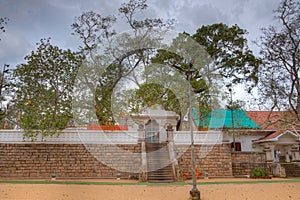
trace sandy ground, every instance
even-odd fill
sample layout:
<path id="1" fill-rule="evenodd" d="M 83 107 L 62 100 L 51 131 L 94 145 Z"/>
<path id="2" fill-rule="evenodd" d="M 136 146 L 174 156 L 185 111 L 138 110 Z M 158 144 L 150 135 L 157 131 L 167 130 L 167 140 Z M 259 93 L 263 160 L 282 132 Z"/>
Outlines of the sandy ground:
<path id="1" fill-rule="evenodd" d="M 8 184 L 4 183 L 0 185 L 0 199 L 26 200 L 24 199 L 49 200 L 108 200 L 189 200 L 189 192 L 192 187 L 191 185 L 179 186 L 175 186 L 157 185 L 153 186 L 131 185 L 60 185 L 30 184 Z M 197 186 L 201 193 L 201 199 L 204 200 L 300 200 L 300 182 L 294 183 L 268 183 L 246 184 L 229 184 L 203 185 Z M 223 181 L 233 181 L 231 180 L 220 180 Z M 209 180 L 214 182 L 217 180 Z"/>

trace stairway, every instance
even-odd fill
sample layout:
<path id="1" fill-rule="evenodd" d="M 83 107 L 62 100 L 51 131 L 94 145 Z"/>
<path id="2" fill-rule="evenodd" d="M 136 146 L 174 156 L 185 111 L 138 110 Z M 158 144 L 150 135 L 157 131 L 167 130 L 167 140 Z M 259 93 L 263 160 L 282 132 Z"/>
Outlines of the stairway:
<path id="1" fill-rule="evenodd" d="M 300 177 L 300 168 L 297 164 L 291 163 L 281 163 L 281 166 L 285 168 L 286 176 L 289 177 Z"/>
<path id="2" fill-rule="evenodd" d="M 172 165 L 172 163 L 169 156 L 169 151 L 167 143 L 146 143 L 147 162 L 148 178 L 148 182 L 162 183 L 167 182 L 173 182 L 174 180 Z"/>

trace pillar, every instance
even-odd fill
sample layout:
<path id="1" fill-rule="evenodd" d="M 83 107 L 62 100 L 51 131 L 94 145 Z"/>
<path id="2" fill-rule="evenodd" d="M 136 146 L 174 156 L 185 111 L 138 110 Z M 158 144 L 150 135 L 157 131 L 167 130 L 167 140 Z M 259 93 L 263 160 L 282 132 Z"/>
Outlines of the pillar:
<path id="1" fill-rule="evenodd" d="M 167 141 L 170 142 L 174 142 L 174 130 L 171 124 L 170 123 L 167 127 L 167 138 L 168 136 Z"/>
<path id="2" fill-rule="evenodd" d="M 175 166 L 178 166 L 178 162 L 176 158 L 174 147 L 174 139 L 173 137 L 174 129 L 173 129 L 171 124 L 169 124 L 167 128 L 168 138 L 168 144 L 170 159 Z"/>
<path id="3" fill-rule="evenodd" d="M 291 163 L 292 162 L 300 162 L 300 153 L 299 146 L 298 144 L 294 144 L 291 149 L 292 157 Z"/>
<path id="4" fill-rule="evenodd" d="M 146 149 L 145 138 L 145 134 L 144 125 L 142 124 L 141 123 L 138 127 L 138 135 L 139 137 L 138 142 L 140 143 L 141 147 L 141 156 L 142 164 L 140 172 L 140 178 L 139 176 L 140 181 L 144 182 L 147 181 L 147 164 Z"/>
<path id="5" fill-rule="evenodd" d="M 264 147 L 264 148 L 263 152 L 264 151 L 266 155 L 266 160 L 269 164 L 270 163 L 274 162 L 274 154 L 272 146 L 271 148 L 270 145 L 266 144 Z"/>

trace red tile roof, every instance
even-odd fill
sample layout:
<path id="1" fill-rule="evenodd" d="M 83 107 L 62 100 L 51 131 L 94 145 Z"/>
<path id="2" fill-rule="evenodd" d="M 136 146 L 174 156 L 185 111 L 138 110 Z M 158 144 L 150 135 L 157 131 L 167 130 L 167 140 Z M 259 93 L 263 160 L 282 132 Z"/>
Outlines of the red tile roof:
<path id="1" fill-rule="evenodd" d="M 264 140 L 268 140 L 273 139 L 277 137 L 281 134 L 285 132 L 281 130 L 279 131 L 277 131 L 273 133 L 269 134 L 266 136 L 262 138 L 258 139 L 258 141 Z"/>
<path id="2" fill-rule="evenodd" d="M 285 134 L 287 130 L 291 130 L 291 132 L 297 135 L 297 131 L 293 131 L 295 130 L 299 130 L 300 129 L 300 125 L 298 120 L 293 117 L 294 115 L 292 112 L 288 111 L 246 111 L 249 117 L 259 125 L 265 130 L 274 130 L 274 132 L 272 132 L 264 137 L 257 140 L 258 141 L 264 141 L 271 140 L 276 138 L 282 134 Z"/>
<path id="3" fill-rule="evenodd" d="M 290 111 L 246 111 L 249 117 L 264 129 L 267 130 L 283 130 L 292 129 L 293 115 Z M 285 123 L 285 121 L 288 121 L 288 123 Z M 295 126 L 299 127 L 299 124 Z"/>
<path id="4" fill-rule="evenodd" d="M 90 124 L 87 128 L 87 130 L 126 130 L 127 132 L 128 128 L 128 127 L 124 125 L 104 125 L 94 124 Z"/>
<path id="5" fill-rule="evenodd" d="M 277 131 L 273 133 L 269 134 L 266 136 L 257 140 L 258 142 L 261 141 L 261 142 L 275 139 L 279 136 L 281 135 L 281 136 L 288 133 L 293 135 L 298 138 L 299 138 L 299 134 L 296 132 L 291 131 L 287 130 L 286 131 L 280 130 L 278 131 Z"/>

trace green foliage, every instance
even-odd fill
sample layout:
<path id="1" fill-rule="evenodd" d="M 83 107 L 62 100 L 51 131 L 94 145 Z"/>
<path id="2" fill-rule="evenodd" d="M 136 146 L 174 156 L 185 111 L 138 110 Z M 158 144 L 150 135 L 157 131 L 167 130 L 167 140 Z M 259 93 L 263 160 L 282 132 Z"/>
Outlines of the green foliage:
<path id="1" fill-rule="evenodd" d="M 205 49 L 214 61 L 215 67 L 211 70 L 215 70 L 222 75 L 222 77 L 229 79 L 231 83 L 250 83 L 248 90 L 249 93 L 252 89 L 258 82 L 258 70 L 261 60 L 255 57 L 252 52 L 248 47 L 247 42 L 245 35 L 247 34 L 246 30 L 242 29 L 237 25 L 234 25 L 230 27 L 225 24 L 220 23 L 216 24 L 200 27 L 192 37 Z"/>
<path id="2" fill-rule="evenodd" d="M 186 75 L 186 71 L 190 69 L 190 63 L 181 56 L 175 53 L 165 50 L 160 49 L 159 51 L 158 49 L 156 56 L 150 60 L 154 63 L 158 63 L 170 66 L 177 70 L 177 72 L 181 73 L 182 75 Z M 195 93 L 199 94 L 208 91 L 207 84 L 205 80 L 204 81 L 204 77 L 199 70 L 193 69 L 196 70 L 192 73 L 191 82 L 191 86 Z M 174 48 L 174 45 L 173 47 L 170 48 Z M 187 76 L 186 79 L 188 79 Z"/>
<path id="3" fill-rule="evenodd" d="M 139 89 L 135 90 L 129 100 L 130 104 L 131 112 L 135 112 L 136 113 L 141 112 L 143 108 L 148 107 L 150 107 L 156 104 L 163 105 L 164 109 L 173 111 L 181 115 L 180 104 L 177 98 L 173 92 L 169 89 L 168 88 L 164 88 L 161 84 L 153 83 L 146 83 L 141 85 L 140 85 Z"/>
<path id="4" fill-rule="evenodd" d="M 31 54 L 25 57 L 26 63 L 18 65 L 13 74 L 14 78 L 12 86 L 14 91 L 14 96 L 11 108 L 18 112 L 18 125 L 26 131 L 25 137 L 35 138 L 38 133 L 42 133 L 43 136 L 52 135 L 57 131 L 66 127 L 68 120 L 72 117 L 71 108 L 71 103 L 72 99 L 71 95 L 75 78 L 77 74 L 77 71 L 84 57 L 79 53 L 75 53 L 68 50 L 63 50 L 58 47 L 51 44 L 49 39 L 41 39 L 36 50 L 31 52 Z"/>
<path id="5" fill-rule="evenodd" d="M 126 33 L 117 35 L 113 28 L 113 26 L 119 18 L 112 16 L 108 16 L 104 17 L 98 13 L 90 12 L 84 12 L 83 14 L 76 18 L 72 26 L 73 34 L 77 36 L 82 40 L 83 44 L 81 48 L 87 56 L 93 62 L 95 66 L 99 67 L 98 58 L 104 71 L 98 78 L 97 83 L 89 83 L 90 80 L 84 80 L 82 84 L 91 85 L 97 84 L 96 90 L 90 86 L 89 90 L 95 94 L 89 94 L 92 96 L 94 95 L 95 105 L 94 105 L 99 124 L 104 124 L 109 120 L 115 122 L 112 109 L 112 100 L 113 93 L 122 79 L 127 78 L 135 79 L 131 72 L 140 66 L 144 65 L 149 58 L 152 45 L 156 43 L 157 38 L 151 41 L 153 31 L 147 32 L 143 32 L 142 28 L 162 28 L 170 26 L 171 21 L 165 21 L 161 19 L 145 19 L 135 18 L 136 13 L 147 8 L 146 0 L 131 0 L 126 3 L 123 3 L 119 9 L 119 13 L 133 31 L 135 37 L 132 37 Z M 91 54 L 92 50 L 96 51 L 100 49 L 103 54 L 99 55 Z M 140 48 L 140 44 L 144 44 L 145 42 L 149 47 Z"/>
<path id="6" fill-rule="evenodd" d="M 245 102 L 241 100 L 238 100 L 234 101 L 229 101 L 227 105 L 226 106 L 227 109 L 232 110 L 244 110 L 245 108 Z"/>
<path id="7" fill-rule="evenodd" d="M 87 12 L 76 18 L 72 26 L 74 32 L 83 42 L 83 48 L 87 54 L 97 46 L 107 46 L 111 50 L 106 49 L 102 49 L 106 54 L 116 60 L 105 65 L 109 66 L 97 81 L 97 88 L 95 92 L 95 106 L 96 114 L 100 123 L 104 123 L 108 120 L 114 121 L 113 117 L 112 106 L 113 94 L 117 89 L 117 85 L 126 78 L 133 80 L 139 88 L 135 91 L 131 90 L 124 94 L 129 102 L 125 104 L 130 106 L 131 111 L 139 111 L 143 106 L 157 104 L 163 104 L 165 108 L 171 109 L 179 113 L 180 107 L 187 107 L 187 100 L 182 101 L 183 98 L 174 93 L 168 84 L 158 80 L 173 80 L 177 77 L 184 77 L 185 83 L 190 78 L 192 89 L 198 101 L 200 110 L 210 110 L 213 104 L 217 104 L 218 100 L 216 96 L 218 88 L 215 74 L 221 74 L 223 78 L 227 79 L 234 83 L 246 82 L 252 84 L 249 90 L 257 83 L 257 71 L 260 60 L 255 57 L 249 49 L 245 37 L 246 31 L 240 28 L 236 25 L 229 27 L 224 24 L 216 24 L 209 26 L 203 26 L 191 37 L 186 33 L 179 34 L 172 42 L 171 45 L 163 49 L 151 49 L 153 40 L 148 40 L 149 48 L 141 48 L 137 44 L 137 38 L 142 39 L 148 37 L 147 32 L 152 33 L 153 28 L 169 28 L 172 24 L 172 20 L 165 21 L 161 19 L 142 19 L 136 18 L 136 14 L 148 8 L 146 0 L 130 0 L 126 3 L 122 4 L 118 11 L 119 13 L 126 21 L 132 30 L 136 38 L 132 38 L 128 35 L 123 37 L 117 37 L 117 40 L 112 40 L 113 36 L 120 36 L 113 30 L 113 26 L 118 19 L 112 16 L 104 17 L 93 12 Z M 142 65 L 144 68 L 141 73 L 144 80 L 139 82 L 133 71 Z M 159 64 L 173 68 L 164 72 L 161 66 L 150 67 L 151 72 L 147 70 L 149 64 Z M 176 86 L 181 89 L 181 94 L 188 89 L 179 84 Z M 190 77 L 186 71 L 193 70 Z M 126 112 L 126 109 L 119 109 Z M 133 49 L 134 51 L 127 51 Z"/>
<path id="8" fill-rule="evenodd" d="M 8 70 L 9 66 L 10 65 L 4 64 L 4 68 L 3 69 L 1 73 L 0 71 L 0 101 L 1 105 L 0 110 L 0 127 L 3 128 L 8 128 L 8 121 L 7 123 L 8 112 L 7 107 L 9 106 L 5 106 L 5 103 L 2 103 L 7 100 L 7 95 L 9 95 L 9 85 L 11 77 L 11 71 L 9 68 Z"/>
<path id="9" fill-rule="evenodd" d="M 268 175 L 266 171 L 260 168 L 254 168 L 251 173 L 251 176 L 254 177 L 264 177 Z"/>
<path id="10" fill-rule="evenodd" d="M 171 79 L 171 74 L 184 77 L 186 81 L 189 81 L 188 72 L 190 70 L 194 71 L 189 75 L 191 75 L 190 80 L 191 86 L 194 93 L 199 95 L 201 94 L 203 95 L 209 92 L 207 80 L 207 75 L 205 70 L 205 66 L 209 63 L 208 55 L 203 50 L 190 36 L 185 33 L 181 33 L 175 38 L 173 40 L 171 44 L 167 49 L 168 50 L 162 49 L 157 50 L 156 55 L 151 59 L 152 63 L 157 63 L 169 66 L 169 70 L 168 72 L 164 72 L 165 74 L 169 73 L 169 76 L 164 78 Z M 176 73 L 173 72 L 176 71 Z"/>
<path id="11" fill-rule="evenodd" d="M 114 122 L 112 110 L 111 106 L 113 90 L 115 85 L 119 80 L 121 78 L 123 74 L 118 70 L 116 65 L 110 65 L 102 75 L 101 80 L 99 80 L 99 84 L 95 92 L 95 109 L 96 115 L 100 124 L 105 124 L 109 121 L 113 121 Z"/>
<path id="12" fill-rule="evenodd" d="M 222 76 L 219 76 L 232 84 L 243 83 L 248 84 L 248 93 L 258 82 L 258 68 L 261 62 L 249 49 L 245 37 L 246 31 L 240 28 L 236 25 L 229 27 L 224 24 L 212 24 L 214 25 L 203 26 L 197 30 L 196 34 L 192 35 L 193 42 L 188 43 L 187 47 L 182 48 L 182 44 L 186 44 L 189 36 L 187 33 L 183 33 L 174 39 L 170 49 L 177 51 L 158 50 L 156 55 L 152 60 L 152 62 L 168 65 L 178 70 L 181 74 L 185 74 L 186 70 L 193 68 L 194 70 L 191 76 L 191 85 L 193 90 L 196 95 L 200 112 L 208 112 L 218 106 L 215 96 L 218 92 L 219 88 L 215 84 L 218 77 L 213 74 L 219 74 Z M 212 59 L 207 59 L 205 53 L 196 50 L 197 46 L 193 45 L 195 42 L 201 45 L 203 48 Z M 240 103 L 236 103 L 234 107 L 240 108 Z M 181 56 L 175 53 L 172 52 L 181 52 Z"/>

